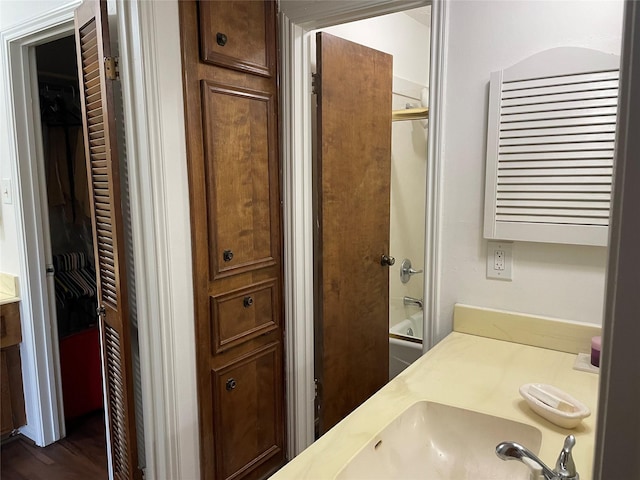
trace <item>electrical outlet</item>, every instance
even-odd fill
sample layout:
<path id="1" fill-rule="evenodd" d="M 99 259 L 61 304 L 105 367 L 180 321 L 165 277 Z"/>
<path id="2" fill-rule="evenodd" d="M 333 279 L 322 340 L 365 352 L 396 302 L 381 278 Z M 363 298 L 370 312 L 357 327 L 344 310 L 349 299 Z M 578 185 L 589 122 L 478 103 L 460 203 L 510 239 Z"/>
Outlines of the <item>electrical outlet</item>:
<path id="1" fill-rule="evenodd" d="M 501 280 L 512 281 L 512 250 L 513 244 L 510 242 L 501 242 L 489 241 L 487 251 L 487 267 L 486 276 L 490 279 L 497 279 Z"/>

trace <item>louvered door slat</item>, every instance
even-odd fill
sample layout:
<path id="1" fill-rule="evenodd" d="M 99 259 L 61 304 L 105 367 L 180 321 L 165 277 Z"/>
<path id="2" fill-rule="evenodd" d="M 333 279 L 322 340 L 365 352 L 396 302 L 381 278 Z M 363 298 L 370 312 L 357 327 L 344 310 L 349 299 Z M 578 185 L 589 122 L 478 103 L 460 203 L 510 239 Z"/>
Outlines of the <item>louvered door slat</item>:
<path id="1" fill-rule="evenodd" d="M 588 142 L 570 141 L 574 139 L 570 139 L 569 141 L 561 142 L 518 145 L 517 146 L 501 144 L 499 151 L 502 154 L 517 153 L 522 152 L 526 153 L 543 152 L 576 151 L 595 151 L 606 150 L 613 151 L 614 147 L 614 142 Z"/>
<path id="2" fill-rule="evenodd" d="M 500 154 L 498 158 L 500 162 L 522 161 L 533 160 L 538 160 L 543 161 L 547 160 L 578 159 L 613 159 L 613 150 L 578 151 L 573 151 L 559 151 L 530 153 L 514 153 Z"/>
<path id="3" fill-rule="evenodd" d="M 600 107 L 608 107 L 617 106 L 617 97 L 606 97 L 604 98 L 599 98 L 583 100 L 570 100 L 562 102 L 552 102 L 548 101 L 538 104 L 503 106 L 502 111 L 502 115 L 507 115 L 520 113 L 539 112 L 548 112 Z"/>
<path id="4" fill-rule="evenodd" d="M 611 80 L 618 80 L 618 75 L 617 71 L 603 71 L 601 72 L 589 73 L 567 74 L 560 76 L 554 75 L 528 80 L 508 80 L 503 82 L 502 90 L 506 92 L 514 90 L 531 89 L 542 87 L 547 87 L 553 85 L 565 85 L 587 83 Z"/>
<path id="5" fill-rule="evenodd" d="M 556 77 L 551 77 L 547 86 L 531 88 L 522 88 L 515 90 L 507 90 L 503 88 L 503 99 L 527 98 L 538 97 L 546 103 L 546 101 L 541 97 L 562 94 L 579 94 L 583 93 L 588 94 L 604 90 L 608 90 L 612 91 L 618 88 L 618 80 L 602 81 L 586 81 L 582 83 L 563 84 L 557 81 Z"/>
<path id="6" fill-rule="evenodd" d="M 105 79 L 103 59 L 110 54 L 106 8 L 106 2 L 95 0 L 85 0 L 77 10 L 75 17 L 77 50 L 80 54 L 78 60 L 78 70 L 82 83 L 81 94 L 87 170 L 94 234 L 94 249 L 99 303 L 101 308 L 100 323 L 102 338 L 101 346 L 104 360 L 104 379 L 108 433 L 110 441 L 110 457 L 114 478 L 119 480 L 139 479 L 141 475 L 138 469 L 133 397 L 128 297 L 127 292 L 125 254 L 123 247 L 123 225 L 120 201 L 119 169 L 111 82 Z"/>
<path id="7" fill-rule="evenodd" d="M 537 110 L 533 111 L 531 110 L 520 113 L 503 113 L 500 121 L 504 124 L 525 121 L 561 119 L 583 118 L 606 115 L 616 115 L 617 106 L 607 106 L 605 107 L 594 107 L 575 109 L 565 109 L 545 110 L 541 111 Z M 545 105 L 536 105 L 539 108 Z"/>
<path id="8" fill-rule="evenodd" d="M 500 166 L 501 169 L 505 168 L 514 169 L 549 168 L 569 168 L 573 167 L 577 168 L 592 167 L 609 167 L 613 165 L 613 159 L 608 159 L 574 159 L 552 160 L 551 159 L 523 161 L 511 161 Z"/>
<path id="9" fill-rule="evenodd" d="M 487 155 L 487 169 L 485 211 L 485 238 L 491 238 L 599 245 L 606 245 L 615 142 L 618 78 L 618 57 L 584 49 L 562 48 L 540 53 L 509 69 L 493 73 L 491 79 Z"/>
<path id="10" fill-rule="evenodd" d="M 579 126 L 574 125 L 562 127 L 557 125 L 550 128 L 538 128 L 534 130 L 528 131 L 519 130 L 515 129 L 511 130 L 501 130 L 499 133 L 498 138 L 502 139 L 511 138 L 519 138 L 532 139 L 543 136 L 549 136 L 570 135 L 612 133 L 615 134 L 615 123 L 609 123 L 605 124 L 599 124 L 595 125 L 591 124 Z"/>
<path id="11" fill-rule="evenodd" d="M 503 147 L 519 145 L 537 145 L 542 144 L 546 145 L 571 143 L 580 142 L 613 142 L 615 139 L 615 132 L 597 132 L 595 133 L 586 133 L 582 134 L 578 133 L 570 135 L 558 134 L 560 135 L 540 135 L 524 137 L 507 137 L 501 138 L 500 145 Z"/>

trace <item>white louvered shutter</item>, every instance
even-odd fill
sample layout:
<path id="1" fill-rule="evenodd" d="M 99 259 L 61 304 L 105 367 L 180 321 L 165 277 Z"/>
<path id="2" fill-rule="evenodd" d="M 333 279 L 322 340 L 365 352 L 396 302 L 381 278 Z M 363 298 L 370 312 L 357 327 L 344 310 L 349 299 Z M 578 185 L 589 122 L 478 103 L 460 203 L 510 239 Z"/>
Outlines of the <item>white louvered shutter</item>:
<path id="1" fill-rule="evenodd" d="M 607 242 L 616 123 L 619 57 L 592 50 L 577 48 L 558 48 L 540 53 L 510 68 L 491 74 L 488 132 L 484 238 L 604 246 Z"/>

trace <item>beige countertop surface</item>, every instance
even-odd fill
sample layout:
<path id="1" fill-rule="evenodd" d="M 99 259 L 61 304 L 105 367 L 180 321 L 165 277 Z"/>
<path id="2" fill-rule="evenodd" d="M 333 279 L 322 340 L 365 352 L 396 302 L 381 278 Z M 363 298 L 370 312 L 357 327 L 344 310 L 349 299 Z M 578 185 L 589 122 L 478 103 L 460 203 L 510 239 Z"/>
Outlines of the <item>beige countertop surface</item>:
<path id="1" fill-rule="evenodd" d="M 11 303 L 15 302 L 20 300 L 18 292 L 18 281 L 17 277 L 6 273 L 0 272 L 0 305 Z"/>
<path id="2" fill-rule="evenodd" d="M 539 457 L 553 468 L 566 435 L 574 433 L 577 443 L 573 451 L 575 463 L 582 480 L 592 479 L 592 468 L 599 378 L 597 374 L 573 370 L 575 354 L 461 333 L 453 332 L 417 361 L 385 386 L 346 418 L 270 478 L 275 480 L 292 479 L 333 479 L 355 453 L 397 416 L 416 401 L 426 400 L 463 408 L 532 425 L 542 431 L 542 442 Z M 557 427 L 533 412 L 519 394 L 519 387 L 526 383 L 547 383 L 562 389 L 590 408 L 592 414 L 575 428 L 570 430 Z"/>
<path id="3" fill-rule="evenodd" d="M 18 296 L 7 294 L 0 292 L 0 305 L 11 303 L 21 300 Z"/>

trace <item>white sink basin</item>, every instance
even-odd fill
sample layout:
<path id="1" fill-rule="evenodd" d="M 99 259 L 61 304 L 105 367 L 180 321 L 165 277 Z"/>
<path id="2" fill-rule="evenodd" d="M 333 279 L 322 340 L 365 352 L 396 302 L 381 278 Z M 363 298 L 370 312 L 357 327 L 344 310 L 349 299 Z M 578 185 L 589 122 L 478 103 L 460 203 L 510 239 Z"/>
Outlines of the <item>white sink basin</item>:
<path id="1" fill-rule="evenodd" d="M 396 418 L 356 454 L 336 476 L 336 480 L 357 479 L 399 479 L 458 480 L 466 479 L 483 480 L 495 479 L 526 480 L 530 477 L 528 468 L 520 462 L 504 462 L 495 455 L 495 446 L 504 441 L 515 441 L 525 446 L 537 455 L 541 445 L 541 432 L 534 427 L 517 422 L 423 400 L 411 406 Z"/>

